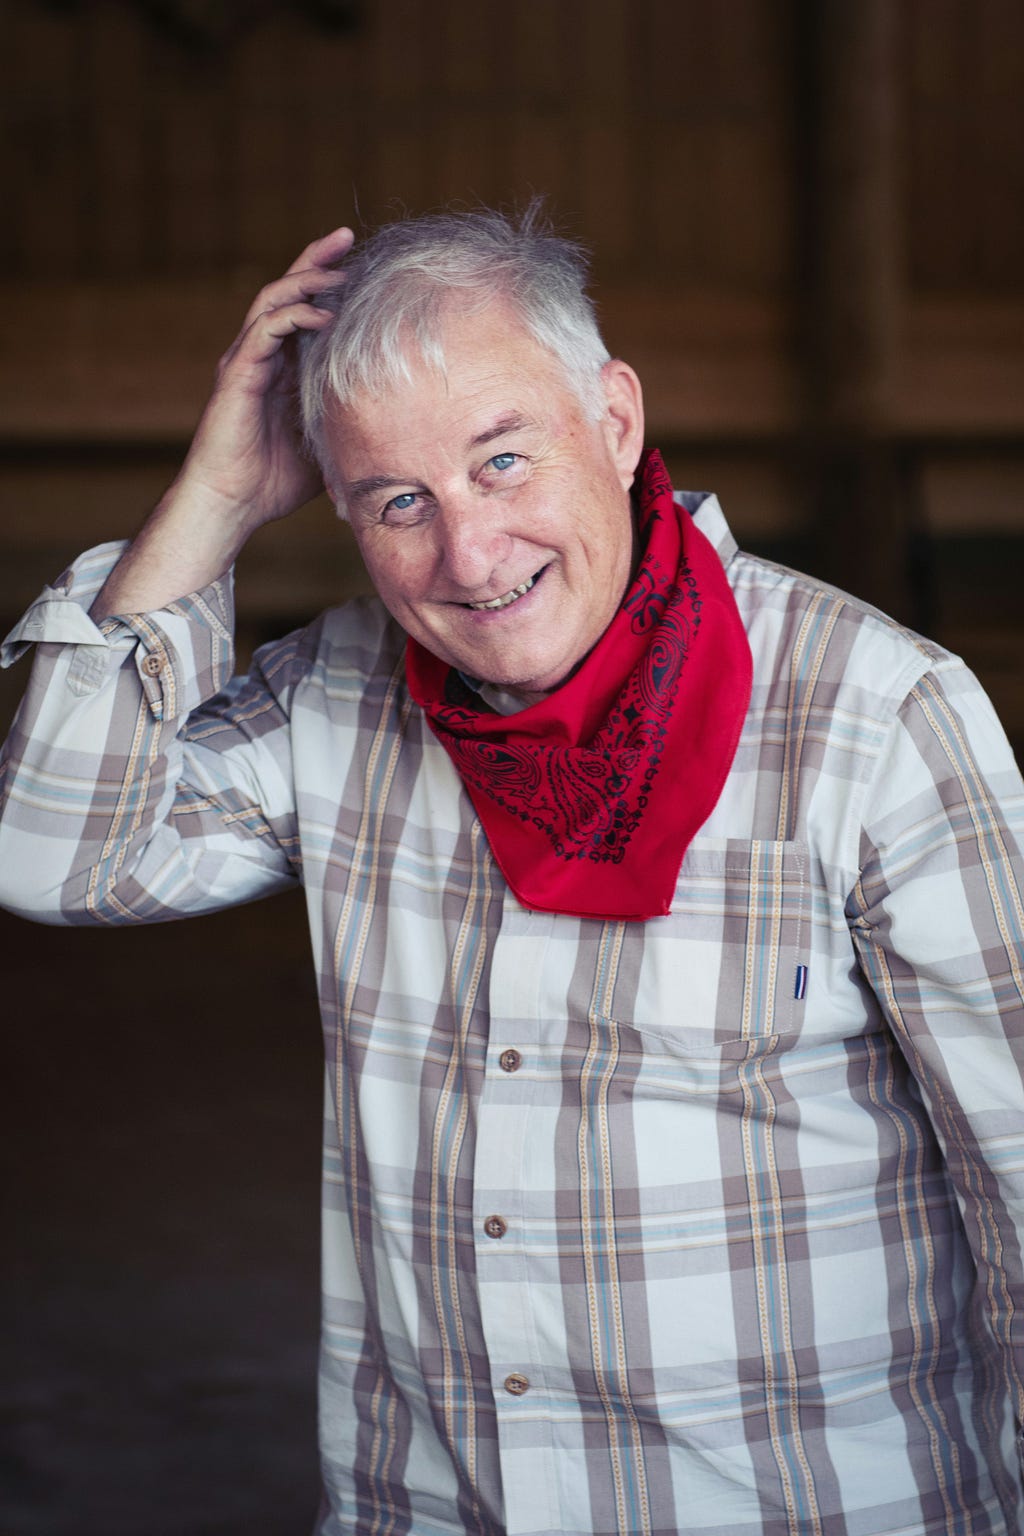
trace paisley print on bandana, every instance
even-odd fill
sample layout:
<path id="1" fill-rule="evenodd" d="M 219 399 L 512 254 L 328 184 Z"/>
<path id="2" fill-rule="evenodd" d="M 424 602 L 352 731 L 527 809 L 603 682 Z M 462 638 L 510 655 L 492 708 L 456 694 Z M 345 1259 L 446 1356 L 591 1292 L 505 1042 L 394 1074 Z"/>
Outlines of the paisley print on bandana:
<path id="1" fill-rule="evenodd" d="M 573 676 L 542 700 L 509 717 L 493 713 L 455 671 L 410 639 L 406 658 L 410 688 L 466 785 L 500 867 L 519 900 L 527 907 L 593 917 L 640 919 L 667 913 L 686 846 L 715 804 L 732 762 L 750 695 L 751 661 L 746 637 L 717 554 L 674 498 L 661 456 L 652 451 L 642 460 L 636 502 L 641 562 L 614 620 Z"/>

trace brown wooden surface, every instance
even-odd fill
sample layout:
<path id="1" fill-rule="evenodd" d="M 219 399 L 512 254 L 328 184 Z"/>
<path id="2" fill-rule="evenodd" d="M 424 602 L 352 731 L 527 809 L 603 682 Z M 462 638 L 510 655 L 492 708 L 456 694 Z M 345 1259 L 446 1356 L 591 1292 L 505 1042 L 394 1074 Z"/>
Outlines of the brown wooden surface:
<path id="1" fill-rule="evenodd" d="M 974 593 L 939 601 L 934 588 L 958 539 L 985 538 L 994 476 L 1002 487 L 993 591 L 1010 581 L 1024 545 L 1024 499 L 1006 490 L 1024 463 L 1024 13 L 1014 0 L 753 0 L 362 0 L 353 27 L 331 33 L 311 20 L 311 8 L 263 5 L 254 25 L 232 10 L 220 42 L 192 44 L 127 0 L 56 6 L 37 0 L 8 0 L 0 62 L 0 157 L 5 217 L 0 223 L 0 608 L 4 620 L 82 541 L 130 533 L 172 473 L 208 389 L 214 365 L 254 290 L 312 233 L 341 218 L 367 222 L 452 201 L 513 203 L 546 192 L 558 217 L 595 247 L 595 291 L 611 346 L 638 366 L 646 386 L 651 439 L 664 445 L 682 479 L 714 472 L 742 537 L 800 540 L 827 574 L 921 622 L 971 608 Z M 242 617 L 252 634 L 355 589 L 362 576 L 322 506 L 263 536 L 243 562 Z M 1005 656 L 999 687 L 1011 693 L 1024 631 L 997 601 L 998 625 L 970 624 L 984 657 Z"/>

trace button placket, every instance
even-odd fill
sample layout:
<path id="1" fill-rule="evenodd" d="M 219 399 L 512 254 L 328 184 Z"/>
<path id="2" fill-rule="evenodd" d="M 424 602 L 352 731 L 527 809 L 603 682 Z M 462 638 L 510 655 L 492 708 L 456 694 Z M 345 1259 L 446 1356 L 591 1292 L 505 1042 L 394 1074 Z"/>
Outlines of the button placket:
<path id="1" fill-rule="evenodd" d="M 519 1421 L 545 1393 L 542 1335 L 536 1312 L 542 1286 L 532 1283 L 534 1260 L 530 1235 L 536 1200 L 531 1191 L 549 1187 L 545 1061 L 537 1047 L 550 1035 L 551 989 L 547 974 L 551 935 L 558 918 L 524 911 L 509 891 L 505 898 L 500 936 L 495 945 L 489 989 L 491 1023 L 484 1103 L 491 1111 L 490 1123 L 480 1114 L 479 1171 L 476 1190 L 476 1250 L 483 1331 L 491 1361 L 509 1363 L 493 1379 L 499 1452 L 504 1478 L 508 1529 L 566 1529 L 556 1490 L 554 1433 L 541 1425 L 531 1428 L 531 1463 L 538 1475 L 524 1480 L 518 1474 Z M 504 1238 L 490 1238 L 485 1224 L 498 1213 L 509 1230 Z M 557 976 L 554 995 L 561 996 Z"/>

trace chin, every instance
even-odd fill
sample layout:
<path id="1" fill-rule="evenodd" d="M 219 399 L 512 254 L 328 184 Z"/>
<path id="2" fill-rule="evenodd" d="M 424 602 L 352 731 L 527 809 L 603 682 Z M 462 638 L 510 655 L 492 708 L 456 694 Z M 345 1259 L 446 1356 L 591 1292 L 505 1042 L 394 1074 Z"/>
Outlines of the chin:
<path id="1" fill-rule="evenodd" d="M 523 669 L 500 669 L 498 676 L 486 676 L 480 679 L 509 692 L 538 697 L 553 692 L 572 677 L 580 663 L 574 663 L 564 670 L 552 670 L 548 665 L 527 671 Z M 479 670 L 474 673 L 471 668 L 463 667 L 463 671 L 470 675 L 480 676 Z"/>

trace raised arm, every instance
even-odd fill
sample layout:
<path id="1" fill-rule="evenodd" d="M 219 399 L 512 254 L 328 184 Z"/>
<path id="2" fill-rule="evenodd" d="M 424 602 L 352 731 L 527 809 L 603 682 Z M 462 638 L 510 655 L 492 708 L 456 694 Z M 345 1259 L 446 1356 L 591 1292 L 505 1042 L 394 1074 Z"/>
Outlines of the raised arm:
<path id="1" fill-rule="evenodd" d="M 344 280 L 335 265 L 350 249 L 354 236 L 344 227 L 310 243 L 282 277 L 263 288 L 252 303 L 239 334 L 219 362 L 215 389 L 204 411 L 182 469 L 99 592 L 90 611 L 97 623 L 114 614 L 150 612 L 209 584 L 228 569 L 251 534 L 263 524 L 284 517 L 309 500 L 321 487 L 317 471 L 303 453 L 295 406 L 295 357 L 287 342 L 298 331 L 320 329 L 331 317 L 313 303 L 316 297 Z"/>
<path id="2" fill-rule="evenodd" d="M 215 386 L 180 474 L 127 550 L 105 545 L 84 555 L 33 605 L 0 650 L 5 666 L 38 641 L 27 694 L 0 757 L 0 904 L 49 922 L 152 921 L 253 898 L 295 879 L 289 701 L 307 660 L 301 639 L 277 649 L 269 675 L 257 666 L 249 680 L 230 684 L 233 656 L 230 581 L 220 580 L 249 535 L 264 523 L 287 515 L 317 492 L 319 477 L 303 452 L 296 408 L 293 332 L 319 328 L 329 319 L 312 301 L 342 280 L 335 267 L 353 241 L 344 228 L 310 244 L 284 276 L 261 291 L 220 365 Z M 200 740 L 193 737 L 194 712 L 213 700 Z M 211 737 L 209 718 L 221 723 Z"/>

